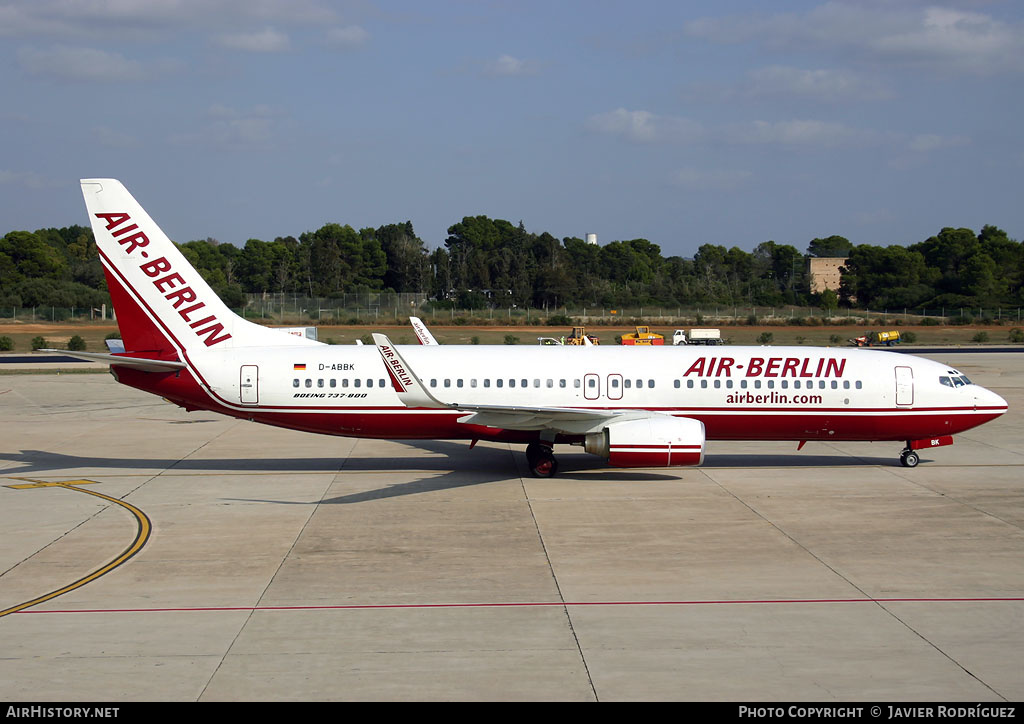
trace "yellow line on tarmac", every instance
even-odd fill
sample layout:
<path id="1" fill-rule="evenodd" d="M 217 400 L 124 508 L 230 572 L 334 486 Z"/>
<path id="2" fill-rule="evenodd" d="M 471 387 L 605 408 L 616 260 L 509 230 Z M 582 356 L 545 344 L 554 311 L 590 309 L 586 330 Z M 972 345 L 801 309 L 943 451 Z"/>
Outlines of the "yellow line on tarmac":
<path id="1" fill-rule="evenodd" d="M 28 601 L 0 611 L 0 618 L 50 600 L 88 584 L 123 564 L 140 552 L 147 542 L 152 530 L 152 523 L 141 510 L 126 502 L 98 492 L 79 487 L 83 485 L 99 484 L 95 481 L 83 480 L 75 480 L 55 483 L 19 478 L 13 479 L 26 480 L 28 484 L 11 485 L 6 487 L 22 490 L 26 489 L 56 487 L 74 490 L 97 497 L 118 505 L 132 513 L 138 524 L 135 539 L 120 555 L 96 571 L 61 588 Z"/>

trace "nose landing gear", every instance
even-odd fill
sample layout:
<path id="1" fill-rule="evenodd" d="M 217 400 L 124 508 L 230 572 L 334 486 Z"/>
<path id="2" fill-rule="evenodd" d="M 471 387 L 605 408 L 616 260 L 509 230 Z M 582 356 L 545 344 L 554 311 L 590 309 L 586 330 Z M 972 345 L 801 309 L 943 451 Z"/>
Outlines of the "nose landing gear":
<path id="1" fill-rule="evenodd" d="M 911 449 L 909 446 L 900 453 L 900 462 L 902 466 L 910 468 L 916 467 L 920 463 L 920 458 L 917 452 Z"/>

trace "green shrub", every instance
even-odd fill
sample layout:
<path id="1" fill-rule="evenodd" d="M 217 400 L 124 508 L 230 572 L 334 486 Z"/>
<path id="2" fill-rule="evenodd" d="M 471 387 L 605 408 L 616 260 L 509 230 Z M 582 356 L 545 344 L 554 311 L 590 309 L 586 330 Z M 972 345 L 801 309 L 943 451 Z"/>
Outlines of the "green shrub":
<path id="1" fill-rule="evenodd" d="M 917 342 L 917 334 L 911 331 L 907 331 L 909 332 L 904 332 L 901 336 L 901 341 L 912 344 Z"/>
<path id="2" fill-rule="evenodd" d="M 989 334 L 985 331 L 979 331 L 972 337 L 972 341 L 979 343 L 986 343 L 989 339 Z"/>
<path id="3" fill-rule="evenodd" d="M 757 339 L 758 343 L 762 345 L 767 345 L 772 343 L 773 339 L 773 332 L 762 332 Z"/>
<path id="4" fill-rule="evenodd" d="M 515 345 L 519 343 L 519 338 L 511 334 L 506 334 L 504 337 L 504 344 L 509 345 Z"/>
<path id="5" fill-rule="evenodd" d="M 8 336 L 0 336 L 0 351 L 10 351 L 14 349 L 14 344 L 12 338 Z"/>
<path id="6" fill-rule="evenodd" d="M 37 336 L 32 339 L 31 344 L 32 349 L 36 350 L 49 347 L 47 341 L 41 336 Z"/>
<path id="7" fill-rule="evenodd" d="M 73 335 L 67 344 L 67 349 L 71 351 L 84 351 L 86 348 L 86 342 L 80 335 Z"/>
<path id="8" fill-rule="evenodd" d="M 1010 342 L 1019 343 L 1024 342 L 1024 331 L 1020 328 L 1014 328 L 1009 331 L 1008 337 Z"/>

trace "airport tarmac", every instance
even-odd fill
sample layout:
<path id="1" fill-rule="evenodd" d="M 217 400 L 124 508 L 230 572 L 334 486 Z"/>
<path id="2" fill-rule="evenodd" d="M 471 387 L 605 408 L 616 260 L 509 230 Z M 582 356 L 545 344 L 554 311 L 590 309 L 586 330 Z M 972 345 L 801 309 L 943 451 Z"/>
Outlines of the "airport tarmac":
<path id="1" fill-rule="evenodd" d="M 0 616 L 0 701 L 377 700 L 573 700 L 1020 701 L 1024 695 L 1024 362 L 1022 354 L 956 354 L 949 363 L 1009 400 L 1009 414 L 957 437 L 954 446 L 925 451 L 914 470 L 898 466 L 899 443 L 779 443 L 711 442 L 701 468 L 617 470 L 573 447 L 560 451 L 561 475 L 548 480 L 529 478 L 522 449 L 506 445 L 444 441 L 400 442 L 335 438 L 291 432 L 179 408 L 116 383 L 108 374 L 0 376 L 0 610 L 21 609 Z"/>

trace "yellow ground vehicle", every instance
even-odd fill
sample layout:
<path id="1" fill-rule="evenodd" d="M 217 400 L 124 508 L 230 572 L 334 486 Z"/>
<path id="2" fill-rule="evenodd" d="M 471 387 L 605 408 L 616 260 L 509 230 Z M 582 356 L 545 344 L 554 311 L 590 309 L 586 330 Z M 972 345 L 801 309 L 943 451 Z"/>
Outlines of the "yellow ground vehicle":
<path id="1" fill-rule="evenodd" d="M 664 336 L 650 331 L 649 326 L 636 326 L 634 333 L 629 333 L 622 336 L 622 345 L 642 345 L 647 346 L 664 344 Z"/>
<path id="2" fill-rule="evenodd" d="M 849 340 L 851 344 L 858 347 L 885 346 L 892 346 L 900 343 L 901 339 L 900 332 L 896 330 L 881 332 L 868 332 L 863 336 L 855 338 Z"/>
<path id="3" fill-rule="evenodd" d="M 586 335 L 585 331 L 585 327 L 579 326 L 581 327 L 573 327 L 572 333 L 564 339 L 564 345 L 571 345 L 598 345 L 600 340 L 595 336 L 591 335 Z"/>

